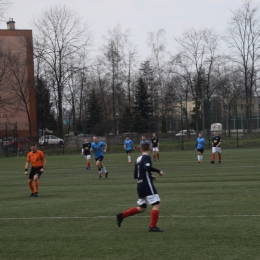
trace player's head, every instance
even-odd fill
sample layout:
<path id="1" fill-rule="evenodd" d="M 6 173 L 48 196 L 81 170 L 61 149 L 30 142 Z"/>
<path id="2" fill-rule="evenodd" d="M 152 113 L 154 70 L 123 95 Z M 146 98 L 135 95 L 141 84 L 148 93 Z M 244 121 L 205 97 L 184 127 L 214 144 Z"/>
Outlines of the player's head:
<path id="1" fill-rule="evenodd" d="M 129 138 L 128 134 L 126 137 L 126 140 L 130 139 Z"/>
<path id="2" fill-rule="evenodd" d="M 93 140 L 96 144 L 98 141 L 98 137 L 97 136 L 93 136 Z"/>
<path id="3" fill-rule="evenodd" d="M 84 140 L 86 142 L 88 142 L 88 138 L 86 136 Z"/>
<path id="4" fill-rule="evenodd" d="M 155 137 L 156 137 L 156 133 L 153 133 L 152 136 Z"/>
<path id="5" fill-rule="evenodd" d="M 202 137 L 202 133 L 199 133 L 198 137 L 201 138 Z"/>
<path id="6" fill-rule="evenodd" d="M 216 130 L 214 133 L 214 136 L 217 136 L 218 134 Z"/>
<path id="7" fill-rule="evenodd" d="M 140 147 L 140 151 L 143 152 L 149 152 L 150 148 L 149 144 L 145 142 L 146 143 L 142 143 Z"/>
<path id="8" fill-rule="evenodd" d="M 144 141 L 146 140 L 146 137 L 144 135 L 140 138 Z"/>
<path id="9" fill-rule="evenodd" d="M 37 145 L 34 143 L 32 143 L 31 146 L 31 150 L 34 154 L 37 150 Z"/>

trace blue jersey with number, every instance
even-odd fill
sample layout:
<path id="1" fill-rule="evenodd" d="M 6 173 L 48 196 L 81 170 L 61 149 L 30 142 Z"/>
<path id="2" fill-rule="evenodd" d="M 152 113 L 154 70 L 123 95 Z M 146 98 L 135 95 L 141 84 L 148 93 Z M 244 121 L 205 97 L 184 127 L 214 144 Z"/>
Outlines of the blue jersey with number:
<path id="1" fill-rule="evenodd" d="M 98 142 L 98 143 L 93 142 L 91 145 L 91 149 L 92 148 L 94 152 L 95 158 L 97 158 L 104 155 L 103 148 L 105 145 L 106 147 L 106 143 L 102 142 Z"/>
<path id="2" fill-rule="evenodd" d="M 133 144 L 132 140 L 128 139 L 130 140 L 126 140 L 124 141 L 125 149 L 128 151 L 132 150 L 133 146 Z"/>
<path id="3" fill-rule="evenodd" d="M 205 139 L 203 138 L 197 138 L 196 141 L 196 149 L 204 149 L 205 143 Z"/>

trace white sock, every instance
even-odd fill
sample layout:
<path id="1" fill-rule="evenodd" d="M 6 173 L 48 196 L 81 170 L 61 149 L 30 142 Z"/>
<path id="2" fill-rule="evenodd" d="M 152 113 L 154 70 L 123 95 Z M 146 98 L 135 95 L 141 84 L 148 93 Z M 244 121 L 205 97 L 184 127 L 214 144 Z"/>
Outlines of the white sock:
<path id="1" fill-rule="evenodd" d="M 104 165 L 103 168 L 100 169 L 105 173 L 107 172 L 105 167 Z"/>
<path id="2" fill-rule="evenodd" d="M 199 162 L 200 160 L 200 155 L 197 156 L 198 160 Z"/>
<path id="3" fill-rule="evenodd" d="M 128 156 L 128 160 L 130 163 L 131 159 L 131 156 Z"/>

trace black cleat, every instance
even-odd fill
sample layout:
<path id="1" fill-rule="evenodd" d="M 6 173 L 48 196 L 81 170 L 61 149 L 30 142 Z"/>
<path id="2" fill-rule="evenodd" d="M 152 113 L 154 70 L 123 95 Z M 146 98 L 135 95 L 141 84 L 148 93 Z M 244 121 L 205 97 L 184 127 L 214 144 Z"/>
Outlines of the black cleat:
<path id="1" fill-rule="evenodd" d="M 219 161 L 219 164 L 221 164 L 221 161 Z"/>
<path id="2" fill-rule="evenodd" d="M 214 164 L 214 161 L 210 161 L 210 163 Z"/>
<path id="3" fill-rule="evenodd" d="M 105 178 L 108 178 L 108 172 L 105 173 Z"/>
<path id="4" fill-rule="evenodd" d="M 116 216 L 117 220 L 117 223 L 118 227 L 121 227 L 121 224 L 123 220 L 122 213 L 118 213 Z"/>
<path id="5" fill-rule="evenodd" d="M 34 197 L 38 197 L 38 192 L 35 192 L 34 195 Z"/>
<path id="6" fill-rule="evenodd" d="M 151 228 L 150 226 L 149 228 L 149 232 L 165 232 L 159 228 L 155 226 L 156 227 Z"/>
<path id="7" fill-rule="evenodd" d="M 28 196 L 30 197 L 34 197 L 34 193 L 32 193 Z"/>

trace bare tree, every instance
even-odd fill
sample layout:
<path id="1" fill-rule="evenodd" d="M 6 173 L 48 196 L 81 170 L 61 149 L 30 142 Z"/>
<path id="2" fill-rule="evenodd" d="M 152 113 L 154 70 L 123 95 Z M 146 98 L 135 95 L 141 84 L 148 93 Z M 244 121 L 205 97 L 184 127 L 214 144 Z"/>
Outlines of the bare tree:
<path id="1" fill-rule="evenodd" d="M 239 9 L 232 12 L 233 16 L 231 20 L 229 28 L 225 39 L 229 46 L 232 51 L 232 59 L 235 64 L 240 68 L 240 71 L 243 76 L 243 81 L 245 96 L 246 106 L 246 110 L 247 128 L 250 133 L 251 129 L 252 103 L 253 92 L 257 83 L 259 79 L 258 75 L 259 71 L 260 59 L 260 26 L 259 5 L 254 5 L 251 0 L 247 0 Z"/>
<path id="2" fill-rule="evenodd" d="M 71 63 L 76 63 L 76 56 L 78 55 L 91 44 L 92 35 L 89 29 L 86 25 L 81 26 L 81 18 L 72 10 L 65 6 L 55 6 L 45 10 L 40 18 L 32 22 L 36 30 L 34 42 L 35 42 L 35 56 L 43 61 L 48 68 L 48 72 L 52 75 L 53 81 L 53 92 L 56 98 L 57 102 L 58 126 L 60 135 L 63 135 L 63 124 L 62 120 L 63 104 L 64 90 L 70 78 Z"/>
<path id="3" fill-rule="evenodd" d="M 4 15 L 8 8 L 11 4 L 11 2 L 7 0 L 0 0 L 0 20 L 2 20 Z"/>
<path id="4" fill-rule="evenodd" d="M 203 104 L 205 97 L 209 98 L 213 93 L 214 89 L 212 89 L 211 82 L 211 73 L 213 69 L 214 63 L 218 59 L 217 53 L 217 49 L 219 42 L 219 37 L 213 30 L 209 29 L 205 29 L 196 31 L 192 28 L 193 29 L 188 30 L 183 33 L 183 37 L 176 39 L 180 52 L 176 55 L 172 57 L 171 64 L 171 71 L 176 74 L 182 77 L 186 84 L 190 89 L 190 93 L 195 102 L 195 117 L 196 131 L 200 130 L 199 129 L 199 111 L 201 104 Z M 204 116 L 203 117 L 203 121 L 205 121 Z M 202 112 L 204 109 L 202 106 Z M 203 127 L 206 124 L 203 123 Z"/>

